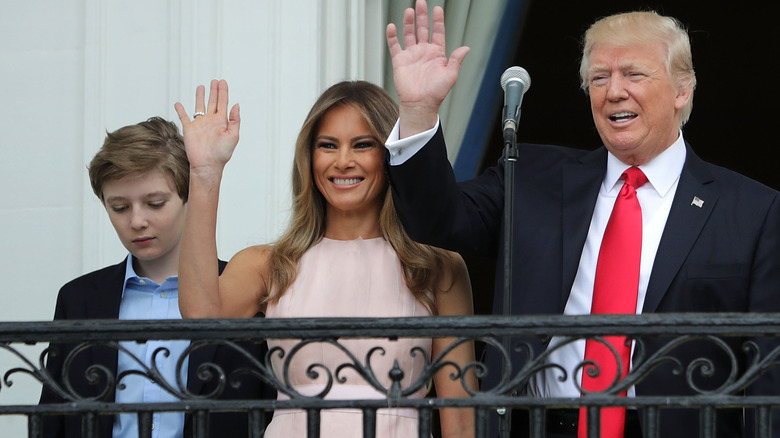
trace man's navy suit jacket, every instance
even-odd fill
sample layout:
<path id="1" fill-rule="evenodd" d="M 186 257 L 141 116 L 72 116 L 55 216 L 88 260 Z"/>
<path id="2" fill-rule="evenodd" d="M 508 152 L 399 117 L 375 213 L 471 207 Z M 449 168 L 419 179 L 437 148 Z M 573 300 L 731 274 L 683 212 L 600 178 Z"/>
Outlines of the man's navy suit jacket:
<path id="1" fill-rule="evenodd" d="M 92 272 L 70 281 L 61 288 L 57 301 L 54 319 L 118 319 L 126 266 L 127 261 Z M 244 367 L 250 367 L 249 362 L 238 352 L 223 346 L 210 345 L 194 349 L 190 356 L 187 380 L 187 390 L 196 395 L 210 394 L 216 387 L 216 381 L 206 382 L 197 376 L 198 366 L 206 362 L 218 364 L 225 372 L 229 379 L 232 371 Z M 104 366 L 116 377 L 118 354 L 115 348 L 93 346 L 75 356 L 67 372 L 75 393 L 82 397 L 96 397 L 106 385 L 92 385 L 85 378 L 87 369 L 94 365 Z M 234 437 L 248 436 L 248 422 L 246 413 L 211 413 L 209 423 L 209 437 Z M 82 436 L 82 423 L 80 415 L 44 416 L 43 435 L 47 438 L 69 438 Z M 275 397 L 275 392 L 255 377 L 240 378 L 240 385 L 235 387 L 229 382 L 219 399 L 255 399 Z M 47 370 L 62 385 L 63 362 L 77 344 L 53 344 L 58 354 L 48 356 Z M 112 437 L 114 415 L 100 415 L 98 426 L 98 437 Z M 246 351 L 262 362 L 267 349 L 265 342 L 259 343 L 239 343 Z M 65 400 L 44 388 L 41 397 L 41 403 L 61 403 Z M 187 414 L 183 437 L 192 437 L 192 417 Z M 111 387 L 104 401 L 114 401 L 115 389 Z M 219 269 L 220 274 L 227 263 L 220 261 Z"/>
<path id="2" fill-rule="evenodd" d="M 702 161 L 687 144 L 687 156 L 654 262 L 643 307 L 643 313 L 702 312 L 780 312 L 780 193 L 732 171 Z M 556 146 L 521 144 L 514 174 L 512 298 L 511 315 L 562 314 L 572 287 L 600 187 L 606 171 L 607 152 L 604 146 L 592 152 Z M 498 258 L 493 313 L 502 315 L 503 256 L 504 159 L 475 179 L 457 183 L 448 161 L 441 128 L 425 147 L 401 165 L 388 167 L 395 204 L 407 232 L 414 240 L 467 254 Z M 725 382 L 732 367 L 728 356 L 712 342 L 690 343 L 670 353 L 685 366 L 701 356 L 713 360 L 715 375 L 696 381 L 709 390 Z M 673 374 L 670 366 L 662 366 L 636 386 L 638 395 L 692 394 L 684 374 Z M 664 438 L 698 436 L 699 420 L 695 411 L 660 410 L 661 434 Z M 718 411 L 717 436 L 741 436 L 743 428 L 741 410 Z M 780 370 L 777 366 L 749 387 L 750 394 L 780 394 Z M 728 340 L 741 368 L 748 359 L 741 348 L 744 338 Z M 488 353 L 486 360 L 493 378 L 500 369 L 500 358 Z M 645 339 L 648 356 L 669 340 Z M 763 355 L 778 345 L 758 340 Z M 780 415 L 775 415 L 773 436 L 780 436 Z M 531 344 L 537 355 L 546 347 L 537 339 Z M 515 370 L 521 360 L 515 357 Z"/>

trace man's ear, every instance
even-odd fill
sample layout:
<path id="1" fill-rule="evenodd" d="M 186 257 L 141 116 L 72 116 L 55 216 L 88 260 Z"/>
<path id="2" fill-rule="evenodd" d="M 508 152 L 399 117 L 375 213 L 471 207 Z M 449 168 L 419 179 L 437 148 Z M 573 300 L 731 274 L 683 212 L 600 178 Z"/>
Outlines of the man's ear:
<path id="1" fill-rule="evenodd" d="M 693 86 L 690 84 L 684 84 L 679 87 L 675 99 L 675 109 L 680 110 L 684 108 L 689 102 L 692 98 L 693 90 Z"/>

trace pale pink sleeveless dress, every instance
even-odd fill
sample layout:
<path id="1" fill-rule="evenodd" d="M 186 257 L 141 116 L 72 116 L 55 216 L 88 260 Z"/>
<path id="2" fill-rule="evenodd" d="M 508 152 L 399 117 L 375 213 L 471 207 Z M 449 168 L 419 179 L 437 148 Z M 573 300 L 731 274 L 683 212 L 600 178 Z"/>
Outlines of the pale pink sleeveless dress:
<path id="1" fill-rule="evenodd" d="M 416 300 L 405 284 L 400 263 L 393 248 L 382 238 L 341 241 L 325 239 L 308 250 L 299 261 L 297 278 L 278 302 L 267 305 L 266 318 L 307 317 L 386 317 L 429 316 L 426 307 Z M 414 339 L 402 338 L 395 341 L 384 339 L 343 339 L 339 342 L 364 364 L 368 351 L 375 346 L 383 347 L 386 354 L 374 353 L 370 362 L 374 373 L 386 389 L 390 384 L 388 373 L 396 359 L 404 373 L 402 388 L 417 380 L 424 365 L 424 359 L 419 352 L 413 357 L 410 353 L 415 346 L 431 353 L 431 339 Z M 340 350 L 331 344 L 317 343 L 308 345 L 295 354 L 289 368 L 290 381 L 299 393 L 306 395 L 318 394 L 322 389 L 326 373 L 317 368 L 320 377 L 316 379 L 307 378 L 306 371 L 310 364 L 321 363 L 334 373 L 339 365 L 353 362 Z M 362 437 L 362 412 L 357 409 L 321 410 L 320 438 L 341 438 Z M 418 416 L 414 409 L 380 409 L 377 413 L 377 438 L 401 438 L 416 437 L 418 433 Z M 336 379 L 326 399 L 386 399 L 385 395 L 378 392 L 352 369 L 345 369 L 339 374 L 347 379 L 341 384 Z M 306 436 L 306 413 L 298 410 L 277 410 L 266 431 L 265 438 L 301 438 Z M 274 355 L 273 363 L 274 371 L 283 383 L 282 364 L 298 341 L 268 339 L 269 348 L 282 347 L 286 353 L 284 360 Z M 424 397 L 424 388 L 413 396 Z M 279 393 L 278 399 L 287 399 L 286 394 Z"/>

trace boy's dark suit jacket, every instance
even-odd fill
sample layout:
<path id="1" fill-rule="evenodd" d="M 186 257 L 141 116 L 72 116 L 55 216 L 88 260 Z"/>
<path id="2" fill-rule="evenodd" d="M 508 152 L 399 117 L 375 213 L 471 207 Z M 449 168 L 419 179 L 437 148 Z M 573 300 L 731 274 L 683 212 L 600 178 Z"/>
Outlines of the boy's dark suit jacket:
<path id="1" fill-rule="evenodd" d="M 98 270 L 75 279 L 64 285 L 59 292 L 54 320 L 95 319 L 118 319 L 126 265 L 126 260 L 121 263 Z M 232 371 L 248 365 L 247 360 L 233 350 L 225 347 L 210 345 L 193 351 L 190 357 L 187 381 L 188 390 L 194 394 L 209 394 L 215 387 L 215 382 L 205 382 L 196 376 L 198 366 L 206 362 L 219 364 L 229 378 Z M 90 385 L 85 378 L 85 372 L 91 365 L 103 365 L 116 377 L 118 354 L 115 349 L 106 347 L 92 347 L 76 356 L 68 372 L 74 390 L 81 396 L 96 396 L 102 388 L 98 385 Z M 246 413 L 214 413 L 210 415 L 209 437 L 248 437 L 248 422 Z M 80 414 L 59 416 L 44 416 L 43 433 L 44 438 L 73 438 L 82 436 L 82 423 Z M 241 385 L 236 389 L 228 382 L 220 398 L 225 399 L 248 399 L 275 398 L 275 391 L 255 377 L 241 378 Z M 76 344 L 59 344 L 52 346 L 59 349 L 59 355 L 49 355 L 46 367 L 61 384 L 63 361 Z M 99 419 L 98 437 L 111 437 L 114 415 L 101 415 Z M 261 362 L 267 350 L 266 343 L 241 343 L 242 347 L 255 356 Z M 62 399 L 44 387 L 40 403 L 62 403 Z M 187 414 L 183 437 L 192 437 L 192 417 Z M 112 388 L 105 400 L 113 401 L 115 394 Z M 220 274 L 227 263 L 220 261 Z"/>

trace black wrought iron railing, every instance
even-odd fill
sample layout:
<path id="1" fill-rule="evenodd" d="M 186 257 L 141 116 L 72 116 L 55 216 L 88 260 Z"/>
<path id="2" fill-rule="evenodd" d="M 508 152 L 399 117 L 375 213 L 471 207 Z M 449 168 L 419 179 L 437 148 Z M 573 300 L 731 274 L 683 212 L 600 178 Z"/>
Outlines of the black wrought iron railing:
<path id="1" fill-rule="evenodd" d="M 451 407 L 474 408 L 476 437 L 486 437 L 492 413 L 528 412 L 528 435 L 546 437 L 546 411 L 587 407 L 589 420 L 597 418 L 602 406 L 624 406 L 639 410 L 644 438 L 659 438 L 665 410 L 683 408 L 698 416 L 699 437 L 719 436 L 717 417 L 720 411 L 742 410 L 745 423 L 755 423 L 755 437 L 772 437 L 772 419 L 780 410 L 780 381 L 767 378 L 780 369 L 780 314 L 653 314 L 645 315 L 499 317 L 493 316 L 409 318 L 250 319 L 135 321 L 99 320 L 0 323 L 0 354 L 19 364 L 2 371 L 0 391 L 13 392 L 13 381 L 22 375 L 31 376 L 62 399 L 62 403 L 0 405 L 0 415 L 22 415 L 28 418 L 28 437 L 41 437 L 45 417 L 56 416 L 81 416 L 83 437 L 97 436 L 97 418 L 123 413 L 138 413 L 140 437 L 151 436 L 151 417 L 154 412 L 183 411 L 193 416 L 194 437 L 206 437 L 210 412 L 247 412 L 248 437 L 263 437 L 268 413 L 281 409 L 302 409 L 308 414 L 308 437 L 318 437 L 322 409 L 344 408 L 362 410 L 364 437 L 376 436 L 377 411 L 384 408 L 409 408 L 419 412 L 419 437 L 428 437 L 436 431 L 434 419 L 438 410 Z M 176 403 L 116 404 L 111 397 L 124 376 L 116 376 L 105 366 L 91 367 L 87 376 L 73 376 L 68 369 L 78 355 L 93 348 L 123 349 L 119 341 L 144 341 L 159 339 L 191 339 L 189 352 L 214 344 L 234 350 L 247 358 L 247 364 L 227 375 L 221 367 L 204 364 L 199 377 L 214 383 L 207 394 L 192 394 L 179 382 L 165 381 L 154 367 L 144 369 L 139 373 L 182 399 Z M 534 344 L 544 345 L 553 336 L 565 336 L 565 342 L 584 338 L 601 340 L 605 335 L 626 335 L 635 342 L 630 374 L 602 393 L 570 398 L 536 398 L 522 395 L 526 382 L 536 374 L 556 367 L 560 379 L 569 379 L 589 363 L 567 370 L 549 361 L 549 351 L 534 349 Z M 467 342 L 494 349 L 501 359 L 501 369 L 491 369 L 478 361 L 461 367 L 415 348 L 409 354 L 424 357 L 425 369 L 410 385 L 401 387 L 404 370 L 396 365 L 382 377 L 375 372 L 371 356 L 382 356 L 381 348 L 362 358 L 349 352 L 343 341 L 356 338 L 397 339 L 453 336 L 457 344 Z M 272 370 L 273 357 L 286 368 L 302 346 L 324 342 L 344 351 L 347 361 L 334 369 L 312 363 L 307 372 L 324 384 L 316 395 L 302 395 L 286 377 L 286 370 Z M 480 379 L 499 376 L 491 387 L 475 388 L 463 383 L 470 396 L 460 398 L 408 397 L 427 384 L 434 373 L 446 369 L 452 379 L 464 382 L 463 375 L 474 372 Z M 222 390 L 237 382 L 236 375 L 258 381 L 288 396 L 284 399 L 221 399 Z M 350 369 L 350 379 L 361 379 L 384 396 L 374 399 L 329 399 L 328 392 L 342 381 L 346 369 Z M 647 395 L 641 391 L 629 398 L 616 395 L 627 388 L 656 378 L 677 381 L 674 393 Z M 286 351 L 273 348 L 260 358 L 241 349 L 268 339 L 295 339 L 294 347 Z M 49 355 L 58 354 L 61 345 L 68 345 L 62 375 L 51 375 L 44 365 Z M 89 395 L 80 394 L 68 382 L 77 377 L 90 381 L 97 389 Z M 27 357 L 23 345 L 52 343 L 39 357 Z M 695 351 L 715 352 L 717 356 L 688 357 Z M 511 337 L 511 351 L 504 350 L 504 337 Z M 597 421 L 592 421 L 591 436 L 598 436 Z M 754 391 L 757 381 L 767 383 Z"/>

